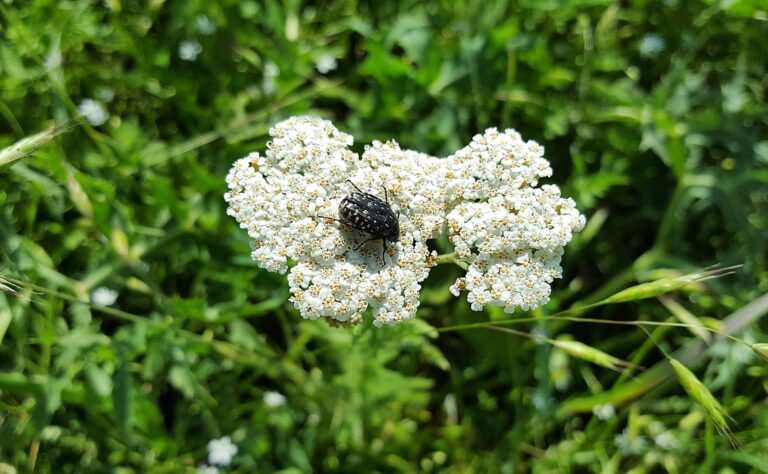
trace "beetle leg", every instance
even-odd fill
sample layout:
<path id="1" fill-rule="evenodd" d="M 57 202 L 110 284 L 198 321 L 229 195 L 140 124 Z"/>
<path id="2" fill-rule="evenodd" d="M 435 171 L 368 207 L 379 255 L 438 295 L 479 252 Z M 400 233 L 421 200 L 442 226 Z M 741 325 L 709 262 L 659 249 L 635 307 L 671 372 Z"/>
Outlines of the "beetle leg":
<path id="1" fill-rule="evenodd" d="M 355 251 L 359 250 L 362 246 L 371 241 L 380 240 L 382 241 L 382 261 L 384 261 L 384 259 L 386 251 L 386 239 L 370 238 L 368 239 L 367 239 L 361 243 L 354 249 Z"/>
<path id="2" fill-rule="evenodd" d="M 369 242 L 374 240 L 378 240 L 378 238 L 369 238 L 358 245 L 354 250 L 356 251 L 360 249 L 363 245 Z"/>
<path id="3" fill-rule="evenodd" d="M 319 218 L 331 220 L 344 224 L 342 223 L 344 222 L 336 218 L 325 216 L 316 215 L 317 218 Z"/>
<path id="4" fill-rule="evenodd" d="M 345 180 L 352 185 L 359 193 L 364 194 L 366 194 L 362 192 L 352 181 L 348 179 L 349 180 Z"/>

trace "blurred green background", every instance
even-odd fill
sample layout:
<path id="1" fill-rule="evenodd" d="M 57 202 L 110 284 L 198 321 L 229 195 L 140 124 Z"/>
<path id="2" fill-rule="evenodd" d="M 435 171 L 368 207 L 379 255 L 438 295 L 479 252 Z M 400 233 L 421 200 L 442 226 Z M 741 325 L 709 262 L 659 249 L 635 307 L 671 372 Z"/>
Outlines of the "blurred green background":
<path id="1" fill-rule="evenodd" d="M 715 265 L 743 265 L 733 274 L 653 299 L 606 306 L 574 314 L 606 321 L 699 321 L 749 342 L 766 342 L 765 307 L 746 306 L 768 291 L 768 60 L 768 4 L 763 0 L 564 1 L 486 2 L 461 0 L 368 2 L 184 1 L 5 1 L 0 4 L 0 149 L 81 113 L 89 120 L 0 171 L 0 275 L 22 281 L 22 298 L 0 291 L 0 472 L 194 472 L 206 462 L 208 441 L 229 435 L 240 451 L 222 472 L 406 472 L 495 473 L 621 472 L 722 473 L 768 472 L 768 367 L 738 340 L 695 346 L 707 334 L 671 326 L 649 327 L 651 338 L 636 326 L 547 320 L 552 313 L 601 299 L 636 282 Z M 322 321 L 303 321 L 289 304 L 285 277 L 261 271 L 250 261 L 247 235 L 224 212 L 225 173 L 236 158 L 265 147 L 269 125 L 296 114 L 319 114 L 354 136 L 357 152 L 372 140 L 395 138 L 405 147 L 444 157 L 488 127 L 513 128 L 544 145 L 555 172 L 552 178 L 588 217 L 587 227 L 569 246 L 549 305 L 515 317 L 534 318 L 514 329 L 578 341 L 652 370 L 621 375 L 525 337 L 483 328 L 435 332 L 439 328 L 508 317 L 496 311 L 473 312 L 446 288 L 462 271 L 448 264 L 437 267 L 425 283 L 418 319 L 395 328 L 332 328 Z M 686 362 L 731 415 L 736 449 L 664 368 L 662 352 L 688 348 Z"/>

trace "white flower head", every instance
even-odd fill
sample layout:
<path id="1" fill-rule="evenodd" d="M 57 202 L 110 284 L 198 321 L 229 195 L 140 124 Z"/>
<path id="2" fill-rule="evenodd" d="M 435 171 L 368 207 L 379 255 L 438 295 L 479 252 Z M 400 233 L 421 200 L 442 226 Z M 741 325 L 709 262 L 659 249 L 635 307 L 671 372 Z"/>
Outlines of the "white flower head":
<path id="1" fill-rule="evenodd" d="M 103 306 L 110 306 L 115 303 L 119 295 L 117 291 L 104 287 L 100 287 L 93 290 L 90 297 L 92 303 Z"/>
<path id="2" fill-rule="evenodd" d="M 203 35 L 210 35 L 214 34 L 217 30 L 217 26 L 210 18 L 205 15 L 198 15 L 195 19 L 195 25 L 198 32 Z"/>
<path id="3" fill-rule="evenodd" d="M 276 408 L 282 406 L 286 403 L 286 397 L 282 394 L 278 392 L 272 391 L 266 391 L 263 396 L 263 400 L 266 406 L 270 408 Z"/>
<path id="4" fill-rule="evenodd" d="M 219 470 L 217 467 L 213 466 L 204 465 L 200 465 L 197 469 L 197 474 L 219 474 Z"/>
<path id="5" fill-rule="evenodd" d="M 455 295 L 466 289 L 472 309 L 481 310 L 486 305 L 499 306 L 511 314 L 517 308 L 528 310 L 548 302 L 552 280 L 561 276 L 560 260 L 563 254 L 563 247 L 571 240 L 573 232 L 582 229 L 586 220 L 578 211 L 573 200 L 562 198 L 558 187 L 553 185 L 536 186 L 540 178 L 550 176 L 552 171 L 540 145 L 532 141 L 524 142 L 516 131 L 510 129 L 502 133 L 489 128 L 484 134 L 475 136 L 471 144 L 448 158 L 453 178 L 446 183 L 455 205 L 447 217 L 448 235 L 460 259 L 469 265 L 466 275 L 458 280 L 450 289 Z"/>
<path id="6" fill-rule="evenodd" d="M 63 58 L 59 45 L 55 44 L 46 56 L 43 62 L 44 67 L 48 70 L 58 69 L 61 66 Z"/>
<path id="7" fill-rule="evenodd" d="M 225 466 L 230 464 L 232 458 L 237 454 L 238 450 L 237 446 L 231 442 L 230 436 L 224 436 L 224 437 L 210 441 L 207 446 L 208 450 L 208 463 L 212 465 Z"/>
<path id="8" fill-rule="evenodd" d="M 638 47 L 640 55 L 645 57 L 652 58 L 657 56 L 665 50 L 666 46 L 665 40 L 657 34 L 651 33 L 645 35 L 641 40 Z"/>
<path id="9" fill-rule="evenodd" d="M 194 40 L 188 40 L 180 43 L 178 51 L 179 56 L 181 60 L 188 61 L 195 61 L 200 53 L 203 51 L 203 47 L 198 41 Z"/>
<path id="10" fill-rule="evenodd" d="M 669 431 L 664 431 L 654 437 L 654 443 L 660 448 L 666 450 L 671 450 L 678 446 L 678 442 L 673 432 Z"/>
<path id="11" fill-rule="evenodd" d="M 337 68 L 337 61 L 335 57 L 329 54 L 324 54 L 317 57 L 315 63 L 315 67 L 320 74 L 325 74 Z"/>
<path id="12" fill-rule="evenodd" d="M 105 123 L 109 117 L 109 114 L 102 104 L 103 103 L 90 98 L 86 98 L 81 101 L 77 109 L 79 114 L 83 116 L 92 126 L 99 126 Z"/>
<path id="13" fill-rule="evenodd" d="M 460 258 L 470 266 L 467 274 L 451 290 L 467 289 L 474 310 L 491 303 L 510 309 L 516 307 L 531 308 L 548 299 L 550 282 L 559 275 L 562 246 L 570 240 L 572 232 L 584 225 L 584 218 L 575 209 L 573 201 L 561 198 L 557 186 L 534 187 L 538 178 L 552 173 L 539 145 L 522 142 L 514 130 L 500 134 L 492 128 L 466 148 L 445 160 L 402 148 L 394 141 L 371 143 L 361 157 L 351 151 L 352 137 L 336 129 L 331 122 L 314 117 L 293 117 L 270 129 L 271 141 L 264 156 L 256 152 L 235 162 L 226 179 L 230 190 L 225 196 L 231 214 L 251 237 L 252 257 L 262 269 L 288 274 L 291 300 L 304 318 L 314 319 L 323 317 L 345 322 L 371 310 L 375 326 L 392 325 L 415 317 L 421 284 L 437 261 L 437 254 L 428 250 L 427 243 L 447 230 Z M 339 202 L 356 188 L 385 200 L 399 219 L 400 234 L 395 242 L 376 241 L 360 246 L 368 237 L 337 222 Z"/>
<path id="14" fill-rule="evenodd" d="M 393 324 L 413 317 L 418 305 L 419 283 L 426 278 L 432 260 L 425 241 L 439 236 L 444 220 L 442 213 L 446 194 L 440 182 L 440 160 L 419 153 L 403 150 L 394 142 L 376 143 L 366 149 L 362 159 L 348 148 L 353 142 L 352 137 L 337 130 L 330 122 L 313 117 L 295 117 L 280 123 L 269 131 L 272 138 L 265 156 L 255 153 L 236 162 L 227 178 L 230 191 L 224 196 L 229 204 L 228 213 L 236 218 L 252 239 L 252 257 L 263 268 L 282 273 L 287 273 L 289 259 L 296 263 L 290 270 L 288 277 L 293 303 L 305 318 L 314 319 L 324 317 L 345 321 L 372 308 L 376 325 Z M 336 216 L 340 201 L 353 190 L 350 182 L 377 196 L 387 197 L 394 212 L 400 212 L 400 241 L 387 244 L 387 252 L 382 256 L 380 241 L 357 247 L 366 237 L 326 217 Z"/>

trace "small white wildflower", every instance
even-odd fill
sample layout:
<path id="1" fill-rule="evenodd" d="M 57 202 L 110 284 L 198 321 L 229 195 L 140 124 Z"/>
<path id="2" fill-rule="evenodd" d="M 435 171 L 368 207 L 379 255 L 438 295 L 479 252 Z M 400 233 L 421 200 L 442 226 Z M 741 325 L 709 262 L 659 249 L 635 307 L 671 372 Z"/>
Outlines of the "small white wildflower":
<path id="1" fill-rule="evenodd" d="M 208 36 L 213 34 L 217 31 L 217 27 L 215 23 L 208 17 L 204 15 L 198 15 L 195 19 L 195 25 L 197 30 L 200 34 Z"/>
<path id="2" fill-rule="evenodd" d="M 329 54 L 323 54 L 316 59 L 315 63 L 315 67 L 320 74 L 325 74 L 337 68 L 337 61 L 335 57 Z"/>
<path id="3" fill-rule="evenodd" d="M 449 289 L 455 294 L 466 289 L 473 309 L 480 310 L 487 304 L 501 306 L 508 310 L 532 308 L 548 300 L 552 280 L 560 275 L 562 248 L 585 223 L 571 199 L 562 199 L 556 186 L 535 187 L 539 178 L 552 174 L 541 147 L 534 142 L 523 142 L 512 129 L 501 134 L 491 129 L 451 157 L 441 159 L 401 148 L 395 141 L 371 143 L 361 157 L 351 151 L 352 137 L 337 130 L 330 122 L 314 117 L 294 117 L 278 124 L 268 132 L 272 138 L 264 157 L 257 152 L 237 161 L 227 175 L 229 212 L 251 236 L 252 257 L 262 269 L 288 274 L 291 300 L 305 319 L 324 317 L 347 322 L 371 308 L 376 326 L 396 324 L 415 317 L 422 282 L 436 263 L 436 253 L 429 251 L 426 243 L 447 231 L 460 258 L 468 264 L 470 270 Z M 368 193 L 387 198 L 391 208 L 399 217 L 400 241 L 387 244 L 384 256 L 374 243 L 357 248 L 366 237 L 334 222 L 340 201 L 353 190 L 349 181 Z"/>
<path id="4" fill-rule="evenodd" d="M 200 465 L 197 470 L 197 474 L 219 474 L 219 470 L 217 467 L 213 466 L 204 465 Z"/>
<path id="5" fill-rule="evenodd" d="M 270 408 L 274 408 L 282 406 L 286 403 L 286 397 L 279 392 L 271 391 L 266 391 L 263 396 L 263 400 L 266 406 Z"/>
<path id="6" fill-rule="evenodd" d="M 229 465 L 233 457 L 237 454 L 238 450 L 237 446 L 231 442 L 230 436 L 224 436 L 224 437 L 210 441 L 207 446 L 208 450 L 208 463 L 212 465 L 224 466 Z"/>
<path id="7" fill-rule="evenodd" d="M 53 47 L 45 58 L 43 62 L 44 67 L 49 70 L 57 69 L 60 65 L 61 67 L 63 57 L 58 44 Z"/>
<path id="8" fill-rule="evenodd" d="M 99 287 L 92 291 L 90 298 L 92 303 L 103 306 L 110 306 L 115 303 L 117 299 L 119 294 L 117 291 L 104 287 Z"/>
<path id="9" fill-rule="evenodd" d="M 179 56 L 181 60 L 188 61 L 195 61 L 200 53 L 203 51 L 203 47 L 198 41 L 194 40 L 188 40 L 180 43 L 178 51 Z"/>
<path id="10" fill-rule="evenodd" d="M 666 49 L 666 41 L 659 35 L 651 33 L 652 34 L 646 34 L 641 40 L 638 47 L 640 55 L 644 57 L 652 58 L 658 55 Z"/>
<path id="11" fill-rule="evenodd" d="M 99 126 L 105 123 L 109 117 L 109 114 L 101 103 L 91 98 L 86 98 L 81 101 L 77 109 L 79 114 L 83 116 L 92 126 Z"/>
<path id="12" fill-rule="evenodd" d="M 621 433 L 615 436 L 615 443 L 618 449 L 622 454 L 629 455 L 640 455 L 646 448 L 648 443 L 645 437 L 633 435 L 629 433 L 628 429 L 625 428 Z"/>
<path id="13" fill-rule="evenodd" d="M 604 421 L 614 417 L 616 413 L 615 409 L 613 405 L 609 403 L 610 404 L 597 405 L 592 409 L 593 413 L 599 419 Z"/>
<path id="14" fill-rule="evenodd" d="M 664 432 L 654 437 L 654 443 L 660 448 L 665 450 L 669 450 L 675 448 L 678 444 L 676 439 L 673 433 L 669 431 Z"/>
<path id="15" fill-rule="evenodd" d="M 278 66 L 274 63 L 269 61 L 265 63 L 263 71 L 263 82 L 262 87 L 265 94 L 269 95 L 273 94 L 277 91 L 276 84 L 276 78 L 280 75 L 280 70 Z"/>

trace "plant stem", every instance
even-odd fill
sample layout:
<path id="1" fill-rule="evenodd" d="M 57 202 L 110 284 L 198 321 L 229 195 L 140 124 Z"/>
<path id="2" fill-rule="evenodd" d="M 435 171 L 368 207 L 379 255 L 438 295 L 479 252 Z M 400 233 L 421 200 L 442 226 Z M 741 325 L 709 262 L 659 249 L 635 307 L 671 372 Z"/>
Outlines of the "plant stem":
<path id="1" fill-rule="evenodd" d="M 449 254 L 438 255 L 436 258 L 438 264 L 452 263 L 456 265 L 465 270 L 469 269 L 468 268 L 468 264 L 465 262 L 459 259 L 457 252 L 453 252 Z"/>

